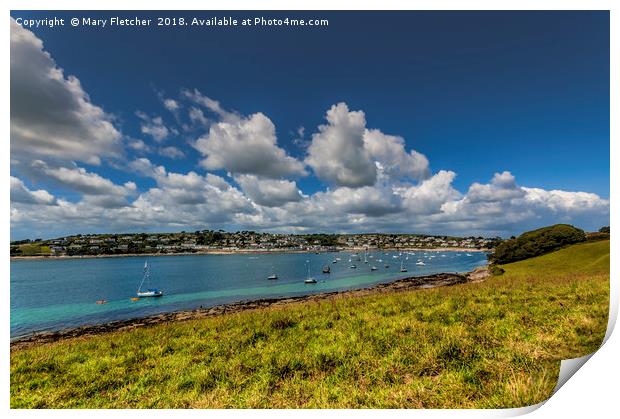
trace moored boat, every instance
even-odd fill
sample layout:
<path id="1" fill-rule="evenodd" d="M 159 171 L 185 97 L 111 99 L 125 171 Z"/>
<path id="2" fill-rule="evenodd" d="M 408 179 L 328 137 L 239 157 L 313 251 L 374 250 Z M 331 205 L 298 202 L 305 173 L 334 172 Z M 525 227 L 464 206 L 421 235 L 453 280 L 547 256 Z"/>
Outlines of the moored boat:
<path id="1" fill-rule="evenodd" d="M 163 296 L 163 291 L 156 288 L 150 288 L 150 271 L 147 260 L 145 261 L 143 277 L 141 282 L 136 293 L 137 297 L 159 297 Z M 145 281 L 147 282 L 147 289 L 142 291 L 142 287 Z"/>

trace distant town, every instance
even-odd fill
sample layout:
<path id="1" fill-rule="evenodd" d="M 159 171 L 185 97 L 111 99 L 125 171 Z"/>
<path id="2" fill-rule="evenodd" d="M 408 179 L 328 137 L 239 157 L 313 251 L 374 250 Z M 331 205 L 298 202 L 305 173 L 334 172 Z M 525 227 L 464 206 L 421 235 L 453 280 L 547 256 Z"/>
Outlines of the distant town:
<path id="1" fill-rule="evenodd" d="M 415 234 L 281 234 L 246 231 L 231 232 L 206 230 L 192 232 L 166 233 L 100 234 L 74 235 L 45 240 L 41 239 L 13 241 L 10 246 L 10 253 L 12 257 L 46 256 L 50 257 L 149 254 L 211 253 L 226 252 L 312 251 L 316 252 L 364 249 L 437 249 L 459 248 L 472 250 L 477 249 L 482 250 L 494 248 L 502 239 L 498 238 L 438 236 Z"/>

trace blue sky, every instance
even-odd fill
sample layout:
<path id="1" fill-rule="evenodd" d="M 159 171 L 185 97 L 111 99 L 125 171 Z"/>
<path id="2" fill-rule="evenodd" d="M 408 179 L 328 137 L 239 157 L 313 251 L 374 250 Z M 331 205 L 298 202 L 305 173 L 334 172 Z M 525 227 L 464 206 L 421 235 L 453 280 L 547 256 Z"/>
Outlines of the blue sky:
<path id="1" fill-rule="evenodd" d="M 64 27 L 29 29 L 41 43 L 18 64 L 25 67 L 38 54 L 48 53 L 55 67 L 78 79 L 82 90 L 75 94 L 103 112 L 98 118 L 109 123 L 107 135 L 115 138 L 107 145 L 104 133 L 76 134 L 75 143 L 88 144 L 92 135 L 102 135 L 93 160 L 79 153 L 49 152 L 50 147 L 30 146 L 38 134 L 46 142 L 45 127 L 27 135 L 18 129 L 45 119 L 46 123 L 70 124 L 34 113 L 12 114 L 12 197 L 12 237 L 112 230 L 177 230 L 196 227 L 252 228 L 273 231 L 367 231 L 380 230 L 471 234 L 510 234 L 550 222 L 572 222 L 593 230 L 609 220 L 609 17 L 607 12 L 469 12 L 217 12 L 165 12 L 169 17 L 251 16 L 257 15 L 328 18 L 328 28 L 80 28 Z M 241 168 L 231 156 L 220 156 L 216 146 L 231 136 L 217 137 L 217 128 L 242 127 L 259 112 L 274 127 L 275 151 L 297 169 L 255 171 L 250 161 Z M 213 211 L 215 203 L 204 197 L 204 190 L 181 190 L 202 196 L 182 203 L 188 207 L 171 219 L 137 211 L 136 206 L 161 191 L 160 201 L 176 208 L 171 173 L 186 176 L 193 171 L 208 187 L 207 174 L 219 176 L 238 193 L 234 211 Z M 125 199 L 124 204 L 103 205 L 100 213 L 78 210 L 103 199 L 106 188 L 93 189 L 84 182 L 103 180 L 115 185 L 136 184 L 124 190 L 107 188 Z M 142 16 L 154 18 L 162 12 L 76 13 L 12 12 L 13 18 Z M 28 100 L 36 101 L 45 84 L 30 83 L 13 58 L 24 45 L 11 40 L 12 106 L 20 89 L 13 85 L 14 74 L 23 74 Z M 382 137 L 372 140 L 355 127 L 357 111 L 363 112 L 362 130 L 378 130 Z M 346 128 L 326 120 L 330 108 L 347 118 Z M 412 150 L 425 157 L 428 163 L 413 170 Z M 208 121 L 200 124 L 188 116 L 191 108 L 199 109 Z M 158 177 L 147 173 L 144 162 L 166 170 Z M 226 115 L 206 106 L 203 98 L 218 101 Z M 243 146 L 260 133 L 238 141 L 240 155 L 253 148 Z M 66 181 L 66 176 L 81 170 L 84 180 Z M 115 223 L 94 221 L 116 211 Z M 84 212 L 84 218 L 68 222 L 67 213 Z M 158 140 L 151 129 L 165 127 L 167 134 Z M 41 190 L 52 196 L 42 200 L 28 195 Z M 167 110 L 163 100 L 173 100 L 179 109 Z M 399 174 L 385 175 L 385 164 L 391 164 Z M 366 176 L 355 181 L 345 176 L 358 172 Z M 384 199 L 394 205 L 364 205 Z M 272 191 L 289 190 L 288 198 Z M 318 221 L 332 213 L 333 222 Z M 34 215 L 45 209 L 50 217 Z M 191 213 L 200 215 L 177 223 Z M 358 163 L 367 158 L 373 165 Z"/>

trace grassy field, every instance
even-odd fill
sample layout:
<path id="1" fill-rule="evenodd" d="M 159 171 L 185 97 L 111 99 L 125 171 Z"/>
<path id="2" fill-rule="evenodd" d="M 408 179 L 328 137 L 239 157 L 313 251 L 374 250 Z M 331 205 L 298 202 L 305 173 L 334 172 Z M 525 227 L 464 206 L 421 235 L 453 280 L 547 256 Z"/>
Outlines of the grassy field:
<path id="1" fill-rule="evenodd" d="M 21 256 L 49 256 L 51 253 L 49 246 L 37 244 L 24 244 L 19 246 Z"/>
<path id="2" fill-rule="evenodd" d="M 144 407 L 170 408 L 261 407 L 491 408 L 516 407 L 537 403 L 549 397 L 556 383 L 561 359 L 578 357 L 597 350 L 606 331 L 609 296 L 609 241 L 579 244 L 544 256 L 503 266 L 507 273 L 481 282 L 443 288 L 359 297 L 347 297 L 244 312 L 212 318 L 112 333 L 104 336 L 85 337 L 13 351 L 11 355 L 11 407 L 99 408 Z"/>

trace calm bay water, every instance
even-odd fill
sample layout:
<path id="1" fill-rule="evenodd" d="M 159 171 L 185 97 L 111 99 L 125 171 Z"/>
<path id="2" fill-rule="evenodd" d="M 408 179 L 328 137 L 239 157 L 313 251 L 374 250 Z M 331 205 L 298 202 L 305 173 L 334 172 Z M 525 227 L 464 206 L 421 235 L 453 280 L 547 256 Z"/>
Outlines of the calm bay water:
<path id="1" fill-rule="evenodd" d="M 349 262 L 351 253 L 298 253 L 214 255 L 193 255 L 44 260 L 11 260 L 11 338 L 38 331 L 56 330 L 83 325 L 135 318 L 166 312 L 210 306 L 226 303 L 270 297 L 306 295 L 323 292 L 361 288 L 405 277 L 426 275 L 443 272 L 466 272 L 486 263 L 486 254 L 482 252 L 404 252 L 402 258 L 409 272 L 401 274 L 398 252 L 371 252 L 366 265 L 363 260 L 365 256 L 360 252 L 361 261 Z M 151 285 L 162 289 L 166 294 L 160 298 L 144 298 L 134 302 L 130 298 L 134 296 L 142 276 L 144 260 L 148 260 L 151 268 Z M 318 283 L 306 285 L 303 281 L 307 275 L 307 264 Z M 320 273 L 324 265 L 330 265 L 331 274 Z M 274 271 L 279 276 L 279 280 L 266 280 Z M 101 299 L 107 300 L 107 304 L 99 305 L 94 302 Z M 331 262 L 337 257 L 342 259 L 336 263 Z M 353 262 L 358 269 L 349 268 Z M 369 270 L 374 264 L 376 271 Z M 426 265 L 417 265 L 420 260 Z"/>

